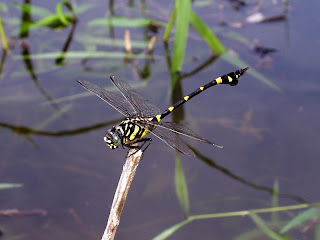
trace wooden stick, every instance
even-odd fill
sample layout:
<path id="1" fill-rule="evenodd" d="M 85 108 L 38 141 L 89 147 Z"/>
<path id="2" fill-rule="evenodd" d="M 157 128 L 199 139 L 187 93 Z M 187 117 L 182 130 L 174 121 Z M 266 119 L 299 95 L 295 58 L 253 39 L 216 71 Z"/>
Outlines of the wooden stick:
<path id="1" fill-rule="evenodd" d="M 124 165 L 118 184 L 114 197 L 112 205 L 109 216 L 108 222 L 101 240 L 113 240 L 115 236 L 117 228 L 119 225 L 121 214 L 132 182 L 137 168 L 141 159 L 142 155 L 142 151 L 140 150 L 135 153 L 136 149 L 131 149 L 128 154 L 128 156 Z"/>
<path id="2" fill-rule="evenodd" d="M 130 31 L 128 29 L 126 31 L 125 29 L 124 38 L 125 49 L 126 53 L 131 54 L 132 52 L 132 48 L 130 35 Z"/>

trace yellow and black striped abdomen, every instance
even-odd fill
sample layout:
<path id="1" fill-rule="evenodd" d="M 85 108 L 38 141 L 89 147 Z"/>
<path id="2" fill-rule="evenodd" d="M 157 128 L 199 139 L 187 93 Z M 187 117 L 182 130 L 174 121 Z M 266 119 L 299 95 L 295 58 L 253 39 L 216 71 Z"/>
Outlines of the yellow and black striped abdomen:
<path id="1" fill-rule="evenodd" d="M 184 104 L 184 103 L 188 101 L 205 90 L 213 86 L 220 84 L 227 84 L 233 86 L 237 85 L 238 83 L 238 78 L 244 74 L 249 68 L 247 67 L 248 68 L 241 69 L 234 72 L 229 73 L 219 77 L 208 83 L 200 87 L 191 93 L 187 95 L 182 99 L 177 102 L 173 105 L 168 108 L 165 112 L 154 117 L 153 119 L 159 122 L 177 108 Z"/>

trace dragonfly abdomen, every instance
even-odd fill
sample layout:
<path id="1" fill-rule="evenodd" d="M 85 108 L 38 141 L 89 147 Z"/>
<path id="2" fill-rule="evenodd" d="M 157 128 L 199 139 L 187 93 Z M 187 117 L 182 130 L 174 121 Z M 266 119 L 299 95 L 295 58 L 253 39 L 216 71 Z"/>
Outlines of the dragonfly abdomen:
<path id="1" fill-rule="evenodd" d="M 248 68 L 240 69 L 238 70 L 221 76 L 206 84 L 200 87 L 191 93 L 187 95 L 182 99 L 177 102 L 173 105 L 171 106 L 165 111 L 161 114 L 156 115 L 152 120 L 155 120 L 159 122 L 173 111 L 191 99 L 205 90 L 213 86 L 220 84 L 227 84 L 233 86 L 237 85 L 238 83 L 238 78 L 244 74 L 249 68 L 247 67 Z"/>

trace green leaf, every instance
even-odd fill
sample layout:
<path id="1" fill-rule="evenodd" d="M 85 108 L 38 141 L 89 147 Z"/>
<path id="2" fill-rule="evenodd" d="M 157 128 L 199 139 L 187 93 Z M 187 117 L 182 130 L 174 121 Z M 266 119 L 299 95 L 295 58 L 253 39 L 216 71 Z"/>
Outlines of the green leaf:
<path id="1" fill-rule="evenodd" d="M 51 15 L 36 22 L 31 26 L 34 27 L 48 27 L 56 29 L 56 28 L 60 28 L 67 27 L 61 22 L 61 18 L 57 15 Z M 65 20 L 66 18 L 69 23 L 72 19 L 72 17 L 68 15 L 65 15 Z"/>
<path id="2" fill-rule="evenodd" d="M 0 183 L 0 190 L 8 189 L 13 188 L 19 188 L 23 186 L 23 184 L 11 183 Z"/>
<path id="3" fill-rule="evenodd" d="M 185 225 L 192 221 L 193 220 L 187 219 L 183 221 L 177 224 L 176 224 L 169 228 L 165 230 L 152 239 L 153 240 L 162 240 L 166 239 L 170 236 L 175 232 Z"/>
<path id="4" fill-rule="evenodd" d="M 0 11 L 2 11 L 7 12 L 8 10 L 7 5 L 5 4 L 0 3 Z"/>
<path id="5" fill-rule="evenodd" d="M 188 187 L 186 181 L 186 180 L 182 166 L 180 156 L 178 153 L 176 156 L 175 176 L 175 184 L 176 194 L 178 198 L 180 205 L 185 215 L 188 215 L 189 211 L 189 198 Z"/>
<path id="6" fill-rule="evenodd" d="M 314 218 L 319 217 L 320 217 L 320 208 L 311 208 L 307 210 L 300 213 L 281 229 L 281 232 L 284 233 L 293 228 L 298 226 L 307 221 L 313 220 Z"/>
<path id="7" fill-rule="evenodd" d="M 109 38 L 103 37 L 105 38 L 95 36 L 91 36 L 84 34 L 82 34 L 81 37 L 76 37 L 76 40 L 84 44 L 85 46 L 87 43 L 98 45 L 107 46 L 120 47 L 124 47 L 125 43 L 126 42 L 122 39 L 118 38 Z M 137 41 L 131 40 L 131 43 L 132 47 L 136 48 L 140 48 L 145 49 L 148 45 L 149 42 L 147 41 Z"/>
<path id="8" fill-rule="evenodd" d="M 23 12 L 33 14 L 31 15 L 39 17 L 44 18 L 53 14 L 47 9 L 42 7 L 29 4 L 24 4 L 12 3 L 12 6 L 19 9 Z"/>
<path id="9" fill-rule="evenodd" d="M 80 14 L 85 12 L 89 10 L 90 10 L 90 9 L 95 7 L 95 5 L 93 4 L 87 3 L 89 4 L 83 4 L 79 6 L 77 6 L 74 10 L 75 14 Z"/>
<path id="10" fill-rule="evenodd" d="M 68 104 L 59 109 L 58 110 L 53 112 L 48 118 L 44 120 L 40 123 L 35 126 L 34 125 L 34 129 L 41 130 L 43 129 L 50 124 L 60 118 L 66 116 L 66 113 L 70 111 L 72 107 L 72 104 Z"/>
<path id="11" fill-rule="evenodd" d="M 225 47 L 223 45 L 220 41 L 207 25 L 191 10 L 190 13 L 190 21 L 193 26 L 198 33 L 209 46 L 214 53 L 219 56 L 225 53 L 226 51 Z"/>
<path id="12" fill-rule="evenodd" d="M 116 17 L 97 19 L 93 20 L 88 23 L 89 26 L 108 26 L 127 27 L 144 27 L 148 26 L 152 24 L 156 24 L 161 26 L 165 26 L 165 24 L 152 20 L 154 19 L 148 18 L 129 18 L 118 16 L 114 16 Z"/>
<path id="13" fill-rule="evenodd" d="M 271 205 L 271 207 L 278 207 L 279 205 L 279 183 L 276 179 L 273 186 L 272 200 Z M 279 217 L 279 213 L 277 212 L 273 212 L 271 215 L 271 220 L 274 226 L 279 225 L 280 222 Z"/>
<path id="14" fill-rule="evenodd" d="M 252 46 L 251 45 L 251 42 L 246 38 L 239 33 L 235 32 L 228 32 L 224 34 L 224 37 L 231 39 L 234 41 L 241 43 L 247 46 L 248 47 Z"/>
<path id="15" fill-rule="evenodd" d="M 176 15 L 176 8 L 174 8 L 172 12 L 168 23 L 165 30 L 163 37 L 163 41 L 168 41 L 168 40 L 172 26 L 174 22 Z"/>
<path id="16" fill-rule="evenodd" d="M 176 14 L 175 37 L 174 39 L 173 50 L 172 60 L 171 73 L 174 74 L 181 71 L 184 59 L 185 51 L 188 37 L 188 33 L 190 14 L 190 0 L 176 0 L 176 6 L 175 4 Z M 175 86 L 175 82 L 174 81 L 173 86 L 174 87 Z"/>
<path id="17" fill-rule="evenodd" d="M 3 26 L 1 16 L 0 17 L 0 37 L 2 44 L 3 49 L 4 49 L 6 52 L 9 48 L 5 32 Z"/>
<path id="18" fill-rule="evenodd" d="M 67 15 L 63 13 L 63 6 L 65 6 L 70 10 L 71 5 L 70 5 L 68 1 L 65 1 L 58 3 L 56 7 L 56 14 L 60 21 L 64 26 L 68 26 L 70 25 L 70 21 L 68 20 Z"/>
<path id="19" fill-rule="evenodd" d="M 320 238 L 320 223 L 318 222 L 315 227 L 315 234 L 314 238 L 315 240 L 319 240 Z"/>
<path id="20" fill-rule="evenodd" d="M 275 231 L 268 226 L 267 225 L 258 215 L 254 213 L 250 213 L 249 215 L 251 218 L 260 229 L 261 230 L 268 236 L 272 239 L 277 240 L 293 240 L 292 238 L 288 236 L 281 233 Z"/>
<path id="21" fill-rule="evenodd" d="M 132 58 L 141 59 L 151 59 L 153 58 L 156 59 L 161 57 L 156 55 L 151 56 L 148 54 L 127 54 L 123 52 L 117 52 L 97 51 L 69 51 L 65 53 L 65 58 L 75 59 L 90 58 L 123 58 L 134 59 Z M 22 57 L 25 59 L 31 58 L 34 59 L 55 59 L 61 55 L 61 52 L 46 52 L 48 53 L 38 54 L 33 54 Z M 19 56 L 16 56 L 17 60 L 21 58 L 20 54 Z"/>

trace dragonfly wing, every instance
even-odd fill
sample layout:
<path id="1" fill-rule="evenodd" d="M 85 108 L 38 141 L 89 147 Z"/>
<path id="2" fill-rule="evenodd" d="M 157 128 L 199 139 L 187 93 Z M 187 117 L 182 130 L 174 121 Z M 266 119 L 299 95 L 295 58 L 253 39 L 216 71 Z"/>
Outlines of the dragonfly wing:
<path id="1" fill-rule="evenodd" d="M 180 134 L 197 140 L 200 141 L 213 145 L 220 148 L 223 148 L 223 146 L 203 138 L 182 124 L 173 122 L 160 122 L 158 123 L 154 123 L 157 127 L 158 128 L 166 129 L 172 131 L 172 132 Z"/>
<path id="2" fill-rule="evenodd" d="M 157 106 L 152 103 L 143 97 L 139 94 L 129 85 L 125 82 L 119 79 L 112 75 L 110 77 L 113 83 L 119 90 L 124 97 L 131 105 L 136 112 L 137 113 L 141 116 L 153 117 L 161 113 Z"/>
<path id="3" fill-rule="evenodd" d="M 122 96 L 106 90 L 96 85 L 84 80 L 77 80 L 80 85 L 100 98 L 106 102 L 122 114 L 128 117 L 128 116 L 134 112 L 134 110 L 129 102 L 124 98 Z"/>
<path id="4" fill-rule="evenodd" d="M 180 152 L 189 156 L 195 157 L 195 156 L 194 152 L 190 149 L 184 141 L 180 139 L 178 135 L 172 131 L 166 128 L 157 127 L 150 132 L 164 142 L 169 146 L 174 149 Z"/>

